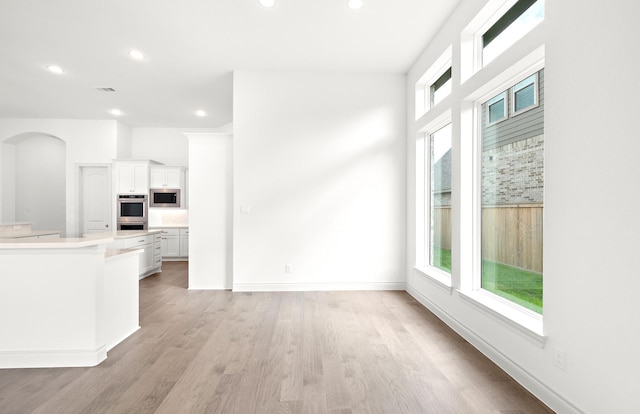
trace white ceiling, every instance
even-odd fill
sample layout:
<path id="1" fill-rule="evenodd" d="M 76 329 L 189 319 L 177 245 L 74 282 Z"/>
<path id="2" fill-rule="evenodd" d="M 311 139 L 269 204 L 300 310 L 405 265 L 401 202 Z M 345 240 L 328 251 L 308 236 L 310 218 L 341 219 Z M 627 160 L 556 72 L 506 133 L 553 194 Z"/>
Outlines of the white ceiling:
<path id="1" fill-rule="evenodd" d="M 114 119 L 109 110 L 119 108 L 125 113 L 117 119 L 133 127 L 216 127 L 232 121 L 232 70 L 286 70 L 385 73 L 405 73 L 460 0 L 366 0 L 363 8 L 357 11 L 347 9 L 345 0 L 277 0 L 275 8 L 265 9 L 255 0 L 0 0 L 0 118 Z M 143 62 L 133 61 L 127 54 L 133 47 L 140 50 L 147 56 Z M 65 70 L 64 74 L 55 76 L 44 68 L 50 64 L 57 64 Z M 200 119 L 193 114 L 196 109 L 206 109 L 208 116 Z M 95 87 L 113 87 L 117 92 L 96 92 Z"/>

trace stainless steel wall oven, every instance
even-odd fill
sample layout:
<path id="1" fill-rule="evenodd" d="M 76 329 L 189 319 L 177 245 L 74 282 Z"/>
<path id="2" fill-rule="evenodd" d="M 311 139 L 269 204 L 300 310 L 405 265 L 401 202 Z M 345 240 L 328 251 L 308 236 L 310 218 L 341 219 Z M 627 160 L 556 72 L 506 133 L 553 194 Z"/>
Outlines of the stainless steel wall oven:
<path id="1" fill-rule="evenodd" d="M 117 200 L 117 224 L 118 230 L 146 230 L 148 222 L 148 200 L 147 195 L 139 194 L 119 194 Z"/>

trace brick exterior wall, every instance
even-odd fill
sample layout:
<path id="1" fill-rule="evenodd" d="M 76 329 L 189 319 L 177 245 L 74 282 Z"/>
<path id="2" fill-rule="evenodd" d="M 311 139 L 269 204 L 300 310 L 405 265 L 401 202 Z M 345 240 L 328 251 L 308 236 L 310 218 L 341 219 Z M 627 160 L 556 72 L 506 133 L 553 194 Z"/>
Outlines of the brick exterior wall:
<path id="1" fill-rule="evenodd" d="M 482 152 L 482 205 L 543 204 L 544 180 L 544 134 L 518 141 Z"/>

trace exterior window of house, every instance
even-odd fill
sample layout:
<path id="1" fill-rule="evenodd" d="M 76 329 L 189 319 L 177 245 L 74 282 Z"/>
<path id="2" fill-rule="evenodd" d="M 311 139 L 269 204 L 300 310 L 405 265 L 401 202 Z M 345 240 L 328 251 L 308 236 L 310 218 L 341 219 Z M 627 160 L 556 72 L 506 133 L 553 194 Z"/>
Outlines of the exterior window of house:
<path id="1" fill-rule="evenodd" d="M 430 169 L 429 198 L 430 202 L 429 215 L 429 265 L 449 273 L 451 272 L 451 146 L 452 136 L 451 123 L 429 135 L 429 161 Z"/>
<path id="2" fill-rule="evenodd" d="M 443 99 L 451 93 L 451 80 L 452 76 L 451 67 L 449 67 L 430 87 L 431 108 L 432 107 L 439 103 Z"/>
<path id="3" fill-rule="evenodd" d="M 537 74 L 534 74 L 515 85 L 512 89 L 511 99 L 513 107 L 512 111 L 514 115 L 534 107 L 537 105 L 538 99 Z"/>
<path id="4" fill-rule="evenodd" d="M 537 313 L 542 314 L 543 246 L 544 166 L 544 96 L 543 91 L 544 69 L 519 82 L 509 89 L 514 101 L 513 108 L 517 111 L 527 110 L 527 116 L 512 116 L 497 125 L 491 123 L 492 105 L 496 105 L 495 97 L 481 104 L 481 110 L 489 114 L 481 126 L 481 236 L 480 244 L 481 258 L 481 288 L 515 304 Z"/>
<path id="5" fill-rule="evenodd" d="M 491 99 L 486 103 L 487 109 L 487 122 L 490 124 L 494 124 L 502 120 L 507 118 L 507 113 L 506 92 L 502 92 Z"/>
<path id="6" fill-rule="evenodd" d="M 482 35 L 482 60 L 484 65 L 490 62 L 521 38 L 544 19 L 544 0 L 518 0 L 515 4 Z"/>

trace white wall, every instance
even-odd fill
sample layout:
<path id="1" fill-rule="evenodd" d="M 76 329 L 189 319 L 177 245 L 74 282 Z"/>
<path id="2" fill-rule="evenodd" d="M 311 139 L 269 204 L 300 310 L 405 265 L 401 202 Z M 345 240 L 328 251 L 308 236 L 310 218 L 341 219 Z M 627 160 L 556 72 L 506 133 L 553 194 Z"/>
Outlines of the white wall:
<path id="1" fill-rule="evenodd" d="M 166 165 L 189 167 L 189 155 L 188 140 L 185 133 L 201 133 L 212 132 L 212 129 L 174 128 L 138 128 L 132 128 L 132 157 L 139 159 L 151 159 Z"/>
<path id="2" fill-rule="evenodd" d="M 106 120 L 76 120 L 54 119 L 0 119 L 0 142 L 22 133 L 40 133 L 57 137 L 66 142 L 66 232 L 69 237 L 78 235 L 79 202 L 78 198 L 79 192 L 78 163 L 110 163 L 117 155 L 116 121 Z M 6 204 L 4 200 L 0 204 Z"/>
<path id="3" fill-rule="evenodd" d="M 121 122 L 116 122 L 116 146 L 117 158 L 121 158 L 124 159 L 128 158 L 132 158 L 132 128 L 126 125 Z"/>
<path id="4" fill-rule="evenodd" d="M 16 222 L 15 215 L 15 145 L 4 144 L 0 143 L 0 154 L 2 162 L 0 166 L 0 223 L 9 223 Z"/>
<path id="5" fill-rule="evenodd" d="M 189 193 L 189 289 L 231 289 L 233 280 L 232 253 L 232 211 L 233 207 L 232 154 L 232 135 L 227 133 L 186 133 L 189 141 L 190 174 Z"/>
<path id="6" fill-rule="evenodd" d="M 405 131 L 404 76 L 283 72 L 241 72 L 234 73 L 234 290 L 389 288 L 404 288 L 405 232 Z M 285 273 L 285 264 L 291 265 L 291 273 Z"/>
<path id="7" fill-rule="evenodd" d="M 64 233 L 66 229 L 66 144 L 60 139 L 40 134 L 21 138 L 14 143 L 15 149 L 14 171 L 15 175 L 15 222 L 31 222 L 33 230 L 57 230 Z"/>
<path id="8" fill-rule="evenodd" d="M 459 332 L 558 412 L 619 413 L 640 412 L 637 392 L 640 388 L 638 345 L 640 341 L 635 294 L 640 288 L 640 281 L 635 260 L 639 246 L 640 216 L 637 211 L 640 200 L 637 181 L 640 171 L 637 155 L 640 151 L 636 121 L 638 109 L 640 53 L 635 41 L 640 35 L 636 17 L 639 8 L 629 0 L 586 4 L 577 0 L 547 1 L 545 21 L 513 48 L 463 84 L 459 85 L 460 32 L 488 1 L 463 0 L 435 40 L 426 49 L 408 75 L 408 216 L 408 290 Z M 453 44 L 454 86 L 451 97 L 454 126 L 454 168 L 462 168 L 460 156 L 467 150 L 471 139 L 460 127 L 460 114 L 466 97 L 541 45 L 546 44 L 544 273 L 544 330 L 547 338 L 543 349 L 511 328 L 466 301 L 454 290 L 452 294 L 413 272 L 415 256 L 414 206 L 415 144 L 418 129 L 427 121 L 414 121 L 414 85 L 418 78 L 449 44 Z M 456 288 L 468 278 L 469 263 L 454 262 L 452 276 Z M 552 362 L 553 348 L 565 350 L 567 357 L 567 370 L 558 369 Z M 454 199 L 458 209 L 471 198 L 458 194 Z M 460 190 L 460 174 L 454 172 L 454 185 Z M 458 236 L 453 248 L 465 247 L 464 241 Z M 464 226 L 470 221 L 457 213 Z"/>

